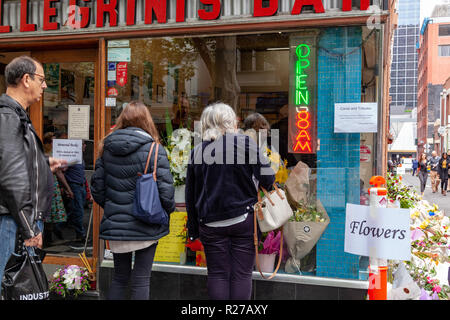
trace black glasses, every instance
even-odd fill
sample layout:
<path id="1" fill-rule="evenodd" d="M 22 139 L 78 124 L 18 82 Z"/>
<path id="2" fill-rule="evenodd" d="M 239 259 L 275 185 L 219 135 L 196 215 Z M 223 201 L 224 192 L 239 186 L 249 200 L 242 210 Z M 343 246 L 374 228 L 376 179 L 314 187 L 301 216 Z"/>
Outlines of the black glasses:
<path id="1" fill-rule="evenodd" d="M 30 73 L 37 76 L 40 78 L 40 82 L 41 86 L 44 82 L 46 82 L 45 76 L 44 76 L 40 74 L 34 73 Z"/>

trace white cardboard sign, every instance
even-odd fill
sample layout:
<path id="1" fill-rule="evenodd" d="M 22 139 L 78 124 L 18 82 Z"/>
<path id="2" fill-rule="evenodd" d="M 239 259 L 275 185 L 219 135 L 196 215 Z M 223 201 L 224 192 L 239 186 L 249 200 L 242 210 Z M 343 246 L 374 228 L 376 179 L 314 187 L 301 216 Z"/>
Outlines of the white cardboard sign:
<path id="1" fill-rule="evenodd" d="M 337 133 L 362 133 L 377 132 L 378 116 L 378 107 L 377 103 L 335 103 L 334 132 Z"/>
<path id="2" fill-rule="evenodd" d="M 344 251 L 348 253 L 382 259 L 404 260 L 402 261 L 410 260 L 411 256 L 410 237 L 410 210 L 408 209 L 373 207 L 351 204 L 347 204 L 346 210 L 345 239 Z"/>
<path id="3" fill-rule="evenodd" d="M 67 160 L 68 165 L 78 164 L 82 164 L 82 140 L 58 139 L 53 139 L 53 157 L 60 159 Z"/>

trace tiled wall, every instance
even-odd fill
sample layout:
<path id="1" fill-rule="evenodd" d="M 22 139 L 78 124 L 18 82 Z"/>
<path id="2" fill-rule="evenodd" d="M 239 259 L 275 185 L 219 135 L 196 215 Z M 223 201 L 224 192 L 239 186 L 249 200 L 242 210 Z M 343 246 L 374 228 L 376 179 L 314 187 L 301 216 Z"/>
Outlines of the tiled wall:
<path id="1" fill-rule="evenodd" d="M 329 28 L 324 30 L 319 39 L 318 60 L 318 137 L 320 141 L 320 149 L 317 154 L 317 195 L 327 211 L 331 221 L 317 245 L 317 276 L 357 279 L 359 270 L 359 256 L 344 253 L 345 209 L 346 203 L 352 203 L 359 204 L 360 181 L 359 176 L 360 134 L 334 134 L 334 103 L 361 102 L 361 51 L 360 47 L 362 39 L 361 27 L 347 27 L 345 28 Z M 344 53 L 348 55 L 340 56 Z"/>

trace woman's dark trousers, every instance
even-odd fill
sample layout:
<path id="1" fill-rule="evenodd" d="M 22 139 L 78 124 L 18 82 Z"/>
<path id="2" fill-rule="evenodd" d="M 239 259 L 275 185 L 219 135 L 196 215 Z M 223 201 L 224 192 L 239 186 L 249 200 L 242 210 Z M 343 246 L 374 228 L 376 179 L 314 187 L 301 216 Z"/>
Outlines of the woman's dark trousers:
<path id="1" fill-rule="evenodd" d="M 255 254 L 255 250 L 253 242 L 253 213 L 249 213 L 246 220 L 237 224 L 225 227 L 209 227 L 204 225 L 200 225 L 200 239 L 204 247 L 208 274 L 207 282 L 209 298 L 215 300 L 250 300 L 252 291 L 252 274 L 254 266 Z"/>
<path id="2" fill-rule="evenodd" d="M 125 300 L 128 286 L 131 279 L 131 300 L 149 300 L 150 292 L 150 279 L 152 266 L 157 244 L 153 244 L 152 246 L 139 250 L 135 251 L 134 267 L 132 270 L 132 252 L 124 253 L 113 253 L 114 259 L 114 274 L 108 296 L 108 300 Z"/>

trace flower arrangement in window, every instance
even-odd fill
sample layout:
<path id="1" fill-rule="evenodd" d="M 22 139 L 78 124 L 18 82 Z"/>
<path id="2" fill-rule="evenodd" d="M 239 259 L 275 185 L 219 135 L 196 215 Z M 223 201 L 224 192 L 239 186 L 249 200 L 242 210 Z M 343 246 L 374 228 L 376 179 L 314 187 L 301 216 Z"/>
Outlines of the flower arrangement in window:
<path id="1" fill-rule="evenodd" d="M 53 274 L 53 277 L 50 282 L 50 292 L 54 293 L 58 296 L 65 298 L 69 296 L 76 298 L 80 295 L 87 291 L 90 287 L 89 277 L 89 273 L 87 269 L 76 265 L 69 265 L 59 269 Z"/>
<path id="2" fill-rule="evenodd" d="M 180 186 L 185 184 L 186 180 L 187 170 L 187 166 L 189 161 L 190 153 L 192 148 L 191 139 L 193 137 L 193 133 L 187 129 L 182 128 L 174 131 L 168 137 L 168 142 L 166 150 L 170 164 L 170 168 L 172 175 L 174 179 L 174 186 Z"/>

